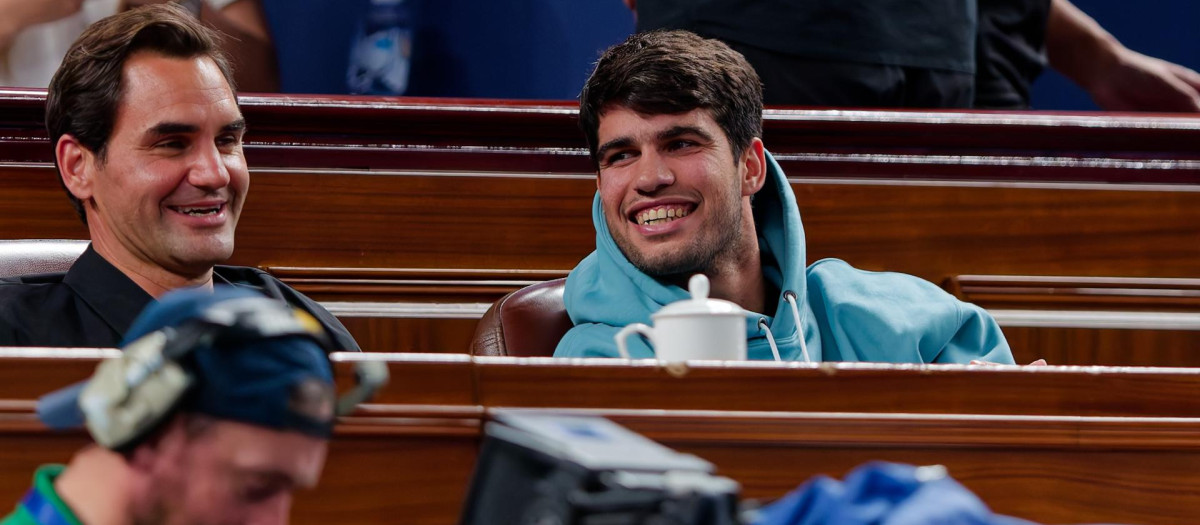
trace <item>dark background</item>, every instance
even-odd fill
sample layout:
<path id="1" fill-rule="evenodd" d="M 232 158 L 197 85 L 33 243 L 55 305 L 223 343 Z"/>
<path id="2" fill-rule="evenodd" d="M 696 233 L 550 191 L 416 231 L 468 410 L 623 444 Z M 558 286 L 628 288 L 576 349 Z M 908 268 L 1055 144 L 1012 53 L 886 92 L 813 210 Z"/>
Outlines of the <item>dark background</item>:
<path id="1" fill-rule="evenodd" d="M 416 41 L 408 95 L 421 96 L 523 99 L 575 99 L 597 55 L 605 48 L 624 39 L 633 29 L 633 17 L 620 0 L 409 0 L 416 15 Z M 367 0 L 263 0 L 280 53 L 283 91 L 295 93 L 344 93 L 349 50 L 361 18 L 367 7 Z M 1131 49 L 1200 70 L 1200 3 L 1195 0 L 1158 0 L 1135 3 L 1124 0 L 1075 0 L 1075 4 L 1093 17 Z M 1033 103 L 1035 109 L 1096 110 L 1085 93 L 1055 72 L 1046 72 L 1034 86 Z"/>

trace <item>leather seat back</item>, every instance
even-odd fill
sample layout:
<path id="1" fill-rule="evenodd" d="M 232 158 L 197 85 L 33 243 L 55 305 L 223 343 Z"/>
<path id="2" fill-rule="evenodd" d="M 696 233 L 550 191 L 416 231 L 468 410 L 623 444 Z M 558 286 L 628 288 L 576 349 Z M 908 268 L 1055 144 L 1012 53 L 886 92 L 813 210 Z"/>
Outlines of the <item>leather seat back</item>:
<path id="1" fill-rule="evenodd" d="M 82 240 L 56 239 L 35 239 L 33 240 L 0 240 L 0 278 L 43 273 L 65 272 L 83 252 L 90 241 Z"/>
<path id="2" fill-rule="evenodd" d="M 473 355 L 496 356 L 547 357 L 552 356 L 559 341 L 573 325 L 568 317 L 563 300 L 565 277 L 532 285 L 513 292 L 501 298 L 486 312 L 477 326 L 471 349 Z"/>

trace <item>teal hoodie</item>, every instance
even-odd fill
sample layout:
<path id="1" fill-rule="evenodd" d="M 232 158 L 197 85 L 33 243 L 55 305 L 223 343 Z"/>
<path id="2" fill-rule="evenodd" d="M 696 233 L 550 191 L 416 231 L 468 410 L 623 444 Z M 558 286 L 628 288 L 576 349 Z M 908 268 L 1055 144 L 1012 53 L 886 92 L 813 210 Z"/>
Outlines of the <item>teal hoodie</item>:
<path id="1" fill-rule="evenodd" d="M 794 315 L 785 293 L 795 292 L 807 351 L 813 361 L 860 361 L 906 363 L 966 363 L 973 359 L 1013 364 L 1011 351 L 995 320 L 980 307 L 960 301 L 928 281 L 907 274 L 861 271 L 838 259 L 822 259 L 805 268 L 805 238 L 796 199 L 780 167 L 768 152 L 768 177 L 762 190 L 754 197 L 753 212 L 765 278 L 781 292 L 773 315 L 746 312 L 746 334 L 749 359 L 773 360 L 766 332 L 759 327 L 764 319 L 784 360 L 804 360 Z M 613 335 L 630 323 L 652 324 L 650 316 L 666 304 L 689 298 L 686 289 L 662 283 L 634 268 L 610 237 L 598 194 L 593 201 L 593 216 L 598 246 L 567 277 L 564 301 L 574 326 L 559 342 L 555 357 L 618 357 Z M 641 338 L 630 337 L 629 350 L 632 358 L 653 358 L 653 351 Z"/>

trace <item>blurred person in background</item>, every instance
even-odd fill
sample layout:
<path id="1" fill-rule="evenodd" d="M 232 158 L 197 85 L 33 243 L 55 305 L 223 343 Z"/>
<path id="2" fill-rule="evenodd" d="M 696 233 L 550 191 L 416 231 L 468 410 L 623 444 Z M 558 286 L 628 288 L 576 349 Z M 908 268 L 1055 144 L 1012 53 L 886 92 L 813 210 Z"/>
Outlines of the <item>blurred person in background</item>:
<path id="1" fill-rule="evenodd" d="M 121 11 L 153 3 L 165 3 L 170 0 L 0 0 L 0 53 L 0 86 L 17 87 L 46 87 L 72 43 L 91 23 Z M 243 91 L 269 92 L 278 91 L 278 76 L 275 54 L 259 0 L 180 0 L 176 2 L 211 27 L 226 35 L 221 47 L 232 59 L 238 85 Z"/>
<path id="2" fill-rule="evenodd" d="M 1185 67 L 1141 54 L 1128 48 L 1068 0 L 927 0 L 915 3 L 902 0 L 765 0 L 747 3 L 735 0 L 622 0 L 637 16 L 637 30 L 685 29 L 710 38 L 720 38 L 749 59 L 763 80 L 766 104 L 799 106 L 1030 109 L 1030 86 L 1047 65 L 1085 89 L 1101 110 L 1200 112 L 1200 74 Z"/>

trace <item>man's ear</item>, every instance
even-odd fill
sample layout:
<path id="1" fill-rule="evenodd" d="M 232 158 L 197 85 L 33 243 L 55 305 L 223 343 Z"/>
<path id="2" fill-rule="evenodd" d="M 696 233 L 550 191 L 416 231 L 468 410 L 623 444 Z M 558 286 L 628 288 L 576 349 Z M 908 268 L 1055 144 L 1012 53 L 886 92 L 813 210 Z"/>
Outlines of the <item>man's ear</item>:
<path id="1" fill-rule="evenodd" d="M 750 196 L 756 194 L 764 186 L 767 174 L 767 166 L 765 158 L 765 150 L 762 140 L 755 136 L 743 152 L 739 163 L 742 170 L 741 184 L 743 196 Z"/>
<path id="2" fill-rule="evenodd" d="M 55 153 L 61 178 L 64 185 L 71 194 L 81 201 L 86 201 L 92 197 L 92 187 L 94 180 L 94 167 L 96 163 L 95 154 L 83 145 L 73 136 L 69 134 L 63 134 L 59 139 L 55 147 Z"/>
<path id="3" fill-rule="evenodd" d="M 164 457 L 170 458 L 171 454 L 186 444 L 186 419 L 179 414 L 174 414 L 165 422 L 126 453 L 127 463 L 132 469 L 147 473 L 151 473 L 157 468 Z"/>

